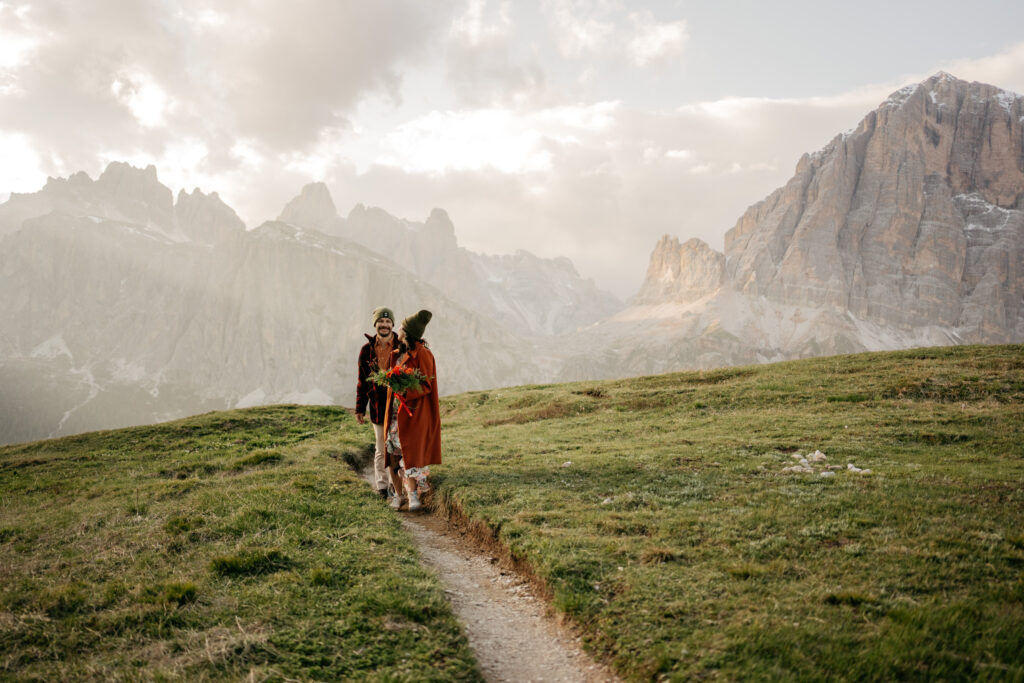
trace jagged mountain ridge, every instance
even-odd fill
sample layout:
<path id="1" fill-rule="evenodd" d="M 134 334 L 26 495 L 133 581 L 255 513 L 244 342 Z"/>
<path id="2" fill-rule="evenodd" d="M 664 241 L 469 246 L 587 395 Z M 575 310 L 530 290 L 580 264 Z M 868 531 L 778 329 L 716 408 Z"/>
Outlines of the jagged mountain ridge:
<path id="1" fill-rule="evenodd" d="M 936 344 L 1024 342 L 1024 98 L 986 84 L 968 83 L 941 72 L 923 82 L 897 91 L 849 132 L 837 136 L 820 151 L 802 156 L 791 181 L 748 209 L 726 236 L 724 255 L 697 239 L 682 244 L 667 236 L 655 246 L 645 282 L 629 308 L 593 329 L 608 340 L 604 349 L 586 349 L 588 358 L 603 352 L 600 374 L 653 372 L 680 367 L 706 367 L 867 350 L 884 350 Z M 580 363 L 568 362 L 562 378 L 581 378 Z"/>
<path id="2" fill-rule="evenodd" d="M 301 193 L 287 205 L 278 220 L 348 238 L 388 257 L 440 289 L 450 298 L 489 317 L 505 329 L 523 334 L 549 335 L 584 327 L 617 312 L 624 306 L 616 297 L 597 288 L 592 280 L 582 278 L 567 258 L 545 259 L 522 250 L 510 255 L 490 255 L 476 253 L 458 246 L 452 221 L 444 210 L 435 208 L 424 222 L 417 222 L 398 218 L 379 208 L 357 204 L 344 219 L 338 216 L 328 189 L 322 182 L 305 186 Z"/>
<path id="3" fill-rule="evenodd" d="M 347 239 L 272 220 L 249 232 L 239 228 L 215 240 L 189 238 L 181 228 L 188 220 L 206 238 L 226 224 L 215 195 L 181 193 L 176 204 L 152 182 L 156 171 L 118 165 L 93 182 L 84 174 L 65 181 L 52 179 L 41 192 L 12 198 L 0 211 L 6 222 L 26 211 L 43 211 L 0 237 L 0 397 L 0 441 L 6 442 L 163 420 L 206 410 L 279 402 L 353 404 L 356 353 L 370 327 L 369 312 L 384 301 L 403 315 L 425 307 L 436 312 L 427 336 L 445 370 L 440 389 L 446 393 L 529 381 L 537 377 L 525 342 L 383 256 Z"/>
<path id="4" fill-rule="evenodd" d="M 161 233 L 171 241 L 213 244 L 244 231 L 245 225 L 235 212 L 222 201 L 216 191 L 208 195 L 196 189 L 191 193 L 180 190 L 176 202 L 170 189 L 160 183 L 154 165 L 141 170 L 122 162 L 111 162 L 95 182 L 83 171 L 66 178 L 49 178 L 40 192 L 24 194 L 13 193 L 7 202 L 0 204 L 0 236 L 20 230 L 24 221 L 57 211 L 70 216 L 116 221 L 139 226 Z"/>

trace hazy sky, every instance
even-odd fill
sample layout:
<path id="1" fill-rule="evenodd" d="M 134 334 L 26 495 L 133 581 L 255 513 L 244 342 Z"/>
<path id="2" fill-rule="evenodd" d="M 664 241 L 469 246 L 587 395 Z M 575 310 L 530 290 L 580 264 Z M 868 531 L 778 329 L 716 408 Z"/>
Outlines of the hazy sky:
<path id="1" fill-rule="evenodd" d="M 789 179 L 799 158 L 855 124 L 891 92 L 939 71 L 1024 93 L 1024 2 L 1005 0 L 902 2 L 758 1 L 390 0 L 186 0 L 0 1 L 0 202 L 12 191 L 35 192 L 47 178 L 84 170 L 95 178 L 111 160 L 156 165 L 161 181 L 173 189 L 217 191 L 251 227 L 276 216 L 307 182 L 326 181 L 342 216 L 358 201 L 413 220 L 424 220 L 434 206 L 448 210 L 463 247 L 498 254 L 522 248 L 543 256 L 568 255 L 582 274 L 622 297 L 636 292 L 651 250 L 661 234 L 702 238 L 717 249 L 743 210 Z"/>

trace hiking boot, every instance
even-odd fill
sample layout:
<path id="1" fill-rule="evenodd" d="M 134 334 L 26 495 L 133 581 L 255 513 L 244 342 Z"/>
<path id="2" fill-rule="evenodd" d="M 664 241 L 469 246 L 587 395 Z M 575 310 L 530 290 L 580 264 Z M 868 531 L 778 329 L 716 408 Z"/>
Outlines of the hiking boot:
<path id="1" fill-rule="evenodd" d="M 398 495 L 394 495 L 391 499 L 390 506 L 397 512 L 406 501 L 404 497 Z"/>
<path id="2" fill-rule="evenodd" d="M 420 510 L 422 506 L 417 492 L 414 491 L 409 493 L 409 502 L 408 509 L 410 512 Z"/>

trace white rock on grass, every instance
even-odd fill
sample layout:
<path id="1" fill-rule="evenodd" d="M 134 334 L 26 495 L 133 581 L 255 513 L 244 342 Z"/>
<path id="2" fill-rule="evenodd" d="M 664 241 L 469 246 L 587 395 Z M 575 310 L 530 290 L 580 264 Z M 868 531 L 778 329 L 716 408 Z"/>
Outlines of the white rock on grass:
<path id="1" fill-rule="evenodd" d="M 827 460 L 827 457 L 820 450 L 816 450 L 808 459 L 812 462 L 823 462 Z"/>
<path id="2" fill-rule="evenodd" d="M 820 473 L 820 476 L 824 478 L 828 478 L 835 477 L 836 475 L 835 471 L 824 471 Z"/>
<path id="3" fill-rule="evenodd" d="M 572 461 L 565 461 L 562 465 L 563 468 L 567 468 L 571 466 L 572 465 Z"/>

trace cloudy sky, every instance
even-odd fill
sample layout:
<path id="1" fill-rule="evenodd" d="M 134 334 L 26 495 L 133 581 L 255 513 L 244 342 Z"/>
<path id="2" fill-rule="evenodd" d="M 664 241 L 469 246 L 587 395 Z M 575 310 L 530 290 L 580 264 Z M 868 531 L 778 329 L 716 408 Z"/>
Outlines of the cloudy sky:
<path id="1" fill-rule="evenodd" d="M 342 216 L 360 202 L 412 220 L 424 220 L 434 206 L 450 212 L 460 244 L 476 251 L 504 253 L 523 248 L 543 256 L 568 255 L 582 274 L 623 298 L 635 292 L 643 277 L 651 249 L 662 234 L 702 238 L 717 249 L 741 212 L 788 179 L 802 153 L 815 150 L 854 125 L 892 91 L 940 71 L 1024 93 L 1024 4 L 1018 0 L 947 1 L 713 0 L 364 0 L 93 0 L 0 0 L 0 194 L 36 191 L 51 177 L 83 170 L 95 178 L 111 160 L 156 165 L 161 181 L 173 189 L 217 191 L 251 227 L 274 217 L 307 182 L 326 181 Z"/>

